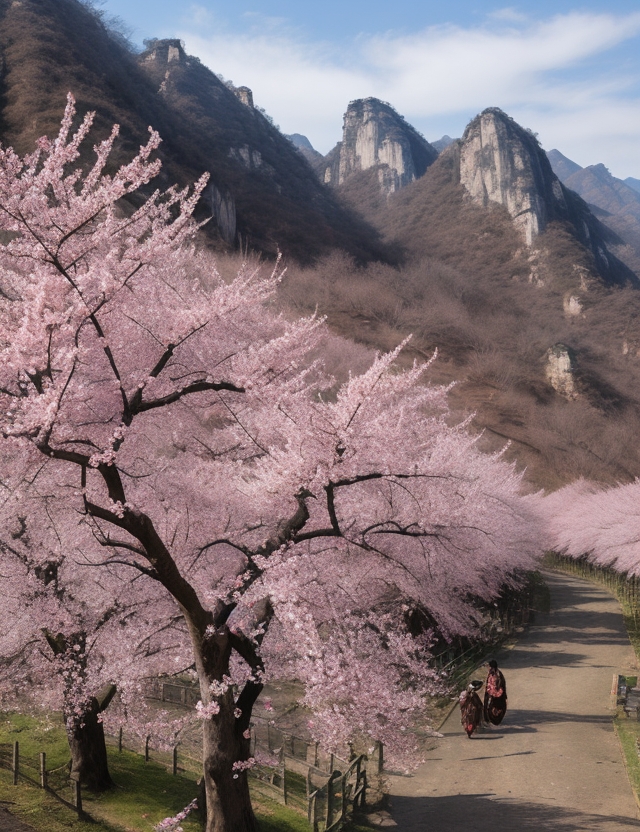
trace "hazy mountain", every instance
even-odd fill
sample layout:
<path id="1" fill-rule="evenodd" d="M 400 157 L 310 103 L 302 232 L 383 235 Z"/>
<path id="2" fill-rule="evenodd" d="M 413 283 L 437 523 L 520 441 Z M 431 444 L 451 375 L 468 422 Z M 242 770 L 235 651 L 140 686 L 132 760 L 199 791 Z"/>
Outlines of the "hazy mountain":
<path id="1" fill-rule="evenodd" d="M 563 181 L 572 174 L 582 169 L 580 165 L 569 159 L 556 149 L 547 152 L 547 156 L 551 165 L 552 169 L 558 178 Z"/>
<path id="2" fill-rule="evenodd" d="M 314 149 L 311 143 L 307 137 L 301 134 L 295 133 L 295 134 L 285 135 L 314 169 L 319 165 L 322 165 L 324 157 L 318 151 Z"/>
<path id="3" fill-rule="evenodd" d="M 630 186 L 628 180 L 624 181 L 612 176 L 603 163 L 582 168 L 569 160 L 557 151 L 551 151 L 548 155 L 554 169 L 567 187 L 579 194 L 588 204 L 604 225 L 613 231 L 619 239 L 617 243 L 610 242 L 610 249 L 636 273 L 640 274 L 640 192 Z"/>
<path id="4" fill-rule="evenodd" d="M 627 177 L 624 181 L 627 185 L 635 190 L 640 192 L 640 180 L 632 177 Z"/>
<path id="5" fill-rule="evenodd" d="M 449 136 L 445 134 L 445 135 L 438 140 L 430 143 L 440 154 L 444 150 L 451 144 L 456 140 Z"/>

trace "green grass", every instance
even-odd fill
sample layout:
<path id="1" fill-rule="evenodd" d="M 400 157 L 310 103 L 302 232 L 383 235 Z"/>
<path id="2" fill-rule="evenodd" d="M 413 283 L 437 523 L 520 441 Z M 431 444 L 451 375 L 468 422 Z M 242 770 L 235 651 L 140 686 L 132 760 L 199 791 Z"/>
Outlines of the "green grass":
<path id="1" fill-rule="evenodd" d="M 625 759 L 627 771 L 631 785 L 636 795 L 640 795 L 640 758 L 638 752 L 637 742 L 640 738 L 640 722 L 630 719 L 620 713 L 614 720 L 614 725 Z"/>
<path id="2" fill-rule="evenodd" d="M 117 788 L 100 795 L 83 792 L 83 807 L 91 817 L 90 821 L 79 820 L 75 812 L 61 804 L 41 789 L 21 781 L 18 786 L 13 786 L 11 772 L 0 768 L 0 803 L 26 823 L 30 824 L 39 832 L 152 832 L 153 826 L 167 816 L 172 816 L 193 800 L 197 792 L 195 781 L 169 773 L 162 765 L 151 761 L 146 763 L 141 755 L 109 748 L 109 767 Z M 69 760 L 69 752 L 63 727 L 60 718 L 37 719 L 17 714 L 0 714 L 0 743 L 20 742 L 20 758 L 34 765 L 40 751 L 46 751 L 48 769 L 63 765 Z M 305 817 L 261 795 L 253 795 L 254 808 L 263 832 L 310 832 Z M 197 816 L 191 816 L 181 824 L 186 832 L 199 832 L 201 827 Z"/>

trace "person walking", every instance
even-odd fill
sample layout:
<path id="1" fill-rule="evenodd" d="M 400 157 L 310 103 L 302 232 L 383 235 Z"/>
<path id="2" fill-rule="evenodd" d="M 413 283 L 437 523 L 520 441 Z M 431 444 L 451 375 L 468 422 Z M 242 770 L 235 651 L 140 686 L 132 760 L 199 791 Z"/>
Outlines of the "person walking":
<path id="1" fill-rule="evenodd" d="M 485 685 L 484 704 L 484 717 L 485 721 L 494 725 L 499 725 L 502 721 L 505 715 L 507 708 L 507 694 L 506 681 L 495 660 L 490 660 L 488 664 L 489 669 Z"/>
<path id="2" fill-rule="evenodd" d="M 483 715 L 483 704 L 477 692 L 482 685 L 482 681 L 472 681 L 464 691 L 459 695 L 459 700 L 461 715 L 461 722 L 466 733 L 469 739 L 481 724 Z"/>

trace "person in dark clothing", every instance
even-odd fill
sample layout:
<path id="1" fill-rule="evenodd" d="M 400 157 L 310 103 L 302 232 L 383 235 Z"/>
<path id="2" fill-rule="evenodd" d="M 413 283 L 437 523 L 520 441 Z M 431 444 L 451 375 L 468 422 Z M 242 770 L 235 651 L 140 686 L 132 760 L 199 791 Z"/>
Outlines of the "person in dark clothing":
<path id="1" fill-rule="evenodd" d="M 482 686 L 482 681 L 473 681 L 468 685 L 467 689 L 460 694 L 459 700 L 461 715 L 461 723 L 469 739 L 482 723 L 483 711 L 483 704 L 476 691 Z"/>
<path id="2" fill-rule="evenodd" d="M 507 708 L 507 694 L 506 681 L 495 660 L 489 661 L 489 669 L 485 685 L 484 704 L 484 720 L 494 725 L 499 725 L 502 721 L 505 715 Z"/>

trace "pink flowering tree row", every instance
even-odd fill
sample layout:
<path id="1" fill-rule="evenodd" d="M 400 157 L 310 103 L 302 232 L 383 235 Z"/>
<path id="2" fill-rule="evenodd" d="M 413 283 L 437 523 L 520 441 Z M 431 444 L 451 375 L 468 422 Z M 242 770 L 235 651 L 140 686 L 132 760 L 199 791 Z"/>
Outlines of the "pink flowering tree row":
<path id="1" fill-rule="evenodd" d="M 520 492 L 520 477 L 499 455 L 482 455 L 464 425 L 451 423 L 446 389 L 427 385 L 428 364 L 398 371 L 397 351 L 376 357 L 369 369 L 337 389 L 315 360 L 325 326 L 315 317 L 291 321 L 270 311 L 267 303 L 277 288 L 278 274 L 243 268 L 231 283 L 221 279 L 210 256 L 195 246 L 197 228 L 190 218 L 205 180 L 191 191 L 158 191 L 135 205 L 125 200 L 157 175 L 156 134 L 129 165 L 111 172 L 107 160 L 117 131 L 96 147 L 96 165 L 85 171 L 78 166 L 79 147 L 91 128 L 90 114 L 73 133 L 75 110 L 70 99 L 59 136 L 22 160 L 11 150 L 0 150 L 0 267 L 0 433 L 2 437 L 2 511 L 5 527 L 17 530 L 0 551 L 10 565 L 7 594 L 18 602 L 27 584 L 52 591 L 49 633 L 77 654 L 71 634 L 83 631 L 110 672 L 94 678 L 135 691 L 145 664 L 167 644 L 166 658 L 194 668 L 200 684 L 207 832 L 248 832 L 257 828 L 248 792 L 249 730 L 252 711 L 266 678 L 290 676 L 303 681 L 316 735 L 333 749 L 354 738 L 381 739 L 400 757 L 411 753 L 411 718 L 441 681 L 429 666 L 429 633 L 413 637 L 406 626 L 410 610 L 425 609 L 443 633 L 474 633 L 479 623 L 474 599 L 491 599 L 536 561 L 539 537 L 535 513 Z M 67 710 L 86 711 L 87 683 L 64 687 Z M 41 581 L 46 564 L 58 564 L 55 581 Z M 54 601 L 70 605 L 59 624 Z"/>
<path id="2" fill-rule="evenodd" d="M 632 576 L 640 576 L 640 482 L 606 487 L 583 480 L 579 480 L 549 495 L 542 500 L 543 513 L 548 527 L 550 548 L 577 559 L 587 557 L 589 561 L 600 567 L 611 568 L 618 572 Z"/>

